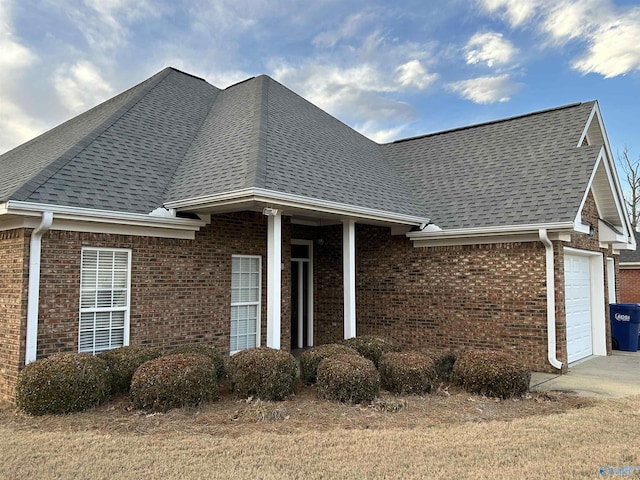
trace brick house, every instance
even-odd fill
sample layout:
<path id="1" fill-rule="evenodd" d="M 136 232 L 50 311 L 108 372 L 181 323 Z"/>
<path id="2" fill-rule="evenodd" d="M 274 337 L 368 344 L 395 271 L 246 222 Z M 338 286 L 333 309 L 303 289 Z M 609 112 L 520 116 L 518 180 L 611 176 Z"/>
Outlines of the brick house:
<path id="1" fill-rule="evenodd" d="M 615 296 L 619 250 L 636 248 L 597 102 L 582 103 L 381 145 L 372 142 L 267 76 L 257 76 L 223 90 L 169 67 L 140 84 L 0 157 L 0 396 L 11 399 L 18 372 L 24 364 L 61 351 L 97 352 L 127 344 L 151 345 L 165 350 L 182 343 L 209 341 L 228 354 L 256 345 L 288 349 L 327 343 L 358 334 L 380 334 L 398 338 L 406 347 L 436 349 L 491 347 L 511 349 L 534 370 L 566 371 L 569 363 L 593 355 L 606 355 L 610 348 L 606 304 Z"/>
<path id="2" fill-rule="evenodd" d="M 640 303 L 640 251 L 636 250 L 625 250 L 620 252 L 620 258 L 619 265 L 620 271 L 619 303 Z M 640 240 L 640 233 L 634 232 L 636 243 Z"/>

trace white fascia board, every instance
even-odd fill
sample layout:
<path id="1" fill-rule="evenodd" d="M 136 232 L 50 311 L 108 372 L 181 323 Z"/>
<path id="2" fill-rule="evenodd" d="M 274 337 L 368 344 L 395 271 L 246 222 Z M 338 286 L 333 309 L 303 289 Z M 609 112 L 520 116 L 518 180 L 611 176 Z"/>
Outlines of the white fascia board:
<path id="1" fill-rule="evenodd" d="M 272 205 L 276 208 L 284 209 L 289 208 L 334 215 L 345 218 L 358 218 L 400 224 L 419 225 L 431 222 L 428 218 L 390 212 L 336 202 L 262 189 L 255 189 L 251 188 L 218 194 L 166 203 L 164 207 L 187 210 L 192 209 L 204 209 L 250 202 Z"/>
<path id="2" fill-rule="evenodd" d="M 629 218 L 626 214 L 626 209 L 624 202 L 624 196 L 620 180 L 615 167 L 615 162 L 613 157 L 607 132 L 600 110 L 598 101 L 596 101 L 591 113 L 578 142 L 577 147 L 581 146 L 593 121 L 597 121 L 604 141 L 604 156 L 602 151 L 599 153 L 597 162 L 585 193 L 585 197 L 582 202 L 579 211 L 581 213 L 587 195 L 590 189 L 600 160 L 604 157 L 605 168 L 607 172 L 609 181 L 613 192 L 617 210 L 624 226 L 624 233 L 627 237 L 627 241 L 633 245 L 632 250 L 635 250 L 635 239 Z"/>
<path id="3" fill-rule="evenodd" d="M 575 231 L 573 222 L 563 222 L 561 223 L 501 226 L 454 229 L 428 232 L 410 232 L 405 235 L 412 240 L 415 247 L 434 246 L 480 244 L 521 242 L 538 241 L 540 228 L 546 229 L 553 240 L 569 241 L 571 232 Z"/>
<path id="4" fill-rule="evenodd" d="M 600 156 L 604 156 L 603 161 L 610 187 L 611 187 L 620 223 L 623 227 L 623 233 L 625 230 L 628 235 L 632 230 L 627 214 L 621 187 L 617 182 L 616 170 L 611 158 L 606 152 L 605 148 L 600 152 Z M 629 235 L 634 238 L 634 235 Z"/>
<path id="5" fill-rule="evenodd" d="M 5 204 L 4 208 L 0 207 L 0 214 L 20 216 L 24 218 L 24 226 L 30 226 L 32 218 L 41 217 L 42 212 L 54 212 L 53 230 L 82 231 L 100 233 L 112 233 L 128 235 L 149 236 L 176 238 L 194 238 L 195 232 L 205 225 L 207 221 L 190 219 L 162 217 L 140 214 L 92 209 L 14 201 L 10 201 Z"/>

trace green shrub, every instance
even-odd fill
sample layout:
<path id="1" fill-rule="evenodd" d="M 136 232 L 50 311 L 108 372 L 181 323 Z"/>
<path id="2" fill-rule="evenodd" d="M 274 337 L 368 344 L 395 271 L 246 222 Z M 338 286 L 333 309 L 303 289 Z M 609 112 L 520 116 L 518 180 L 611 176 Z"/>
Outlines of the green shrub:
<path id="1" fill-rule="evenodd" d="M 452 381 L 470 392 L 494 397 L 507 398 L 517 395 L 522 395 L 528 391 L 530 380 L 530 372 L 511 352 L 499 350 L 480 350 L 461 353 L 457 358 L 453 368 Z"/>
<path id="2" fill-rule="evenodd" d="M 112 382 L 111 393 L 129 392 L 130 387 L 133 374 L 139 366 L 147 361 L 154 359 L 160 356 L 160 352 L 149 347 L 141 346 L 125 346 L 99 353 L 98 357 L 104 360 L 107 364 L 112 377 Z"/>
<path id="3" fill-rule="evenodd" d="M 401 394 L 416 394 L 429 393 L 431 390 L 436 378 L 433 358 L 423 354 L 412 352 L 400 353 L 402 352 L 390 352 L 382 355 L 379 365 L 379 369 L 382 385 L 383 387 L 391 392 Z"/>
<path id="4" fill-rule="evenodd" d="M 287 352 L 266 347 L 260 347 L 240 351 L 232 356 L 228 365 L 228 374 L 232 390 L 239 395 L 246 397 L 255 396 L 263 400 L 280 400 L 293 393 L 297 376 L 297 363 L 294 357 Z"/>
<path id="5" fill-rule="evenodd" d="M 302 353 L 300 359 L 302 380 L 309 385 L 316 383 L 318 364 L 325 358 L 338 354 L 343 354 L 358 355 L 358 352 L 354 349 L 345 345 L 339 344 L 326 344 L 308 349 Z"/>
<path id="6" fill-rule="evenodd" d="M 439 352 L 432 354 L 434 361 L 434 366 L 436 374 L 437 379 L 441 381 L 450 382 L 453 369 L 456 359 L 456 353 L 449 351 L 445 351 L 443 352 Z"/>
<path id="7" fill-rule="evenodd" d="M 377 368 L 381 356 L 385 353 L 390 352 L 397 352 L 401 351 L 399 344 L 393 340 L 388 338 L 378 336 L 366 335 L 355 337 L 349 339 L 343 340 L 342 344 L 346 345 L 356 350 L 359 354 L 372 361 Z"/>
<path id="8" fill-rule="evenodd" d="M 177 354 L 156 358 L 141 365 L 134 374 L 131 382 L 130 397 L 135 408 L 143 410 L 164 412 L 174 408 L 189 406 L 196 406 L 217 396 L 217 377 L 214 362 L 206 355 Z"/>
<path id="9" fill-rule="evenodd" d="M 105 361 L 87 353 L 60 353 L 26 365 L 19 375 L 16 390 L 16 406 L 30 415 L 61 414 L 82 411 L 102 403 L 108 398 L 111 388 L 111 376 Z"/>
<path id="10" fill-rule="evenodd" d="M 372 361 L 359 355 L 343 355 L 338 354 L 324 359 L 320 362 L 317 371 L 317 390 L 319 398 L 343 402 L 359 403 L 372 401 L 379 394 L 380 384 L 380 376 Z"/>
<path id="11" fill-rule="evenodd" d="M 217 378 L 220 379 L 224 373 L 224 363 L 222 355 L 215 346 L 203 343 L 194 343 L 192 344 L 187 344 L 178 346 L 168 353 L 169 355 L 178 354 L 200 354 L 208 356 L 214 362 L 216 370 Z"/>

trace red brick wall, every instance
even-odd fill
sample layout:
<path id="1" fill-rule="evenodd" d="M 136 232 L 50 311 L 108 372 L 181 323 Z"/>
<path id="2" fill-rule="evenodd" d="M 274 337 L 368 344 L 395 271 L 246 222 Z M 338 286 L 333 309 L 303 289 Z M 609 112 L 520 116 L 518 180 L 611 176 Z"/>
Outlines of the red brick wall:
<path id="1" fill-rule="evenodd" d="M 619 278 L 620 290 L 619 303 L 640 303 L 640 268 L 628 269 L 627 267 L 620 270 Z"/>
<path id="2" fill-rule="evenodd" d="M 358 334 L 381 334 L 393 337 L 409 348 L 428 349 L 502 348 L 512 350 L 529 365 L 537 370 L 546 369 L 546 300 L 544 259 L 545 251 L 541 243 L 494 244 L 475 246 L 457 246 L 414 248 L 411 242 L 402 236 L 391 236 L 388 229 L 358 225 L 357 299 L 358 319 Z"/>
<path id="3" fill-rule="evenodd" d="M 167 350 L 179 344 L 201 341 L 211 342 L 225 352 L 229 352 L 231 267 L 232 254 L 261 255 L 263 280 L 261 324 L 261 343 L 266 346 L 266 234 L 267 218 L 261 214 L 249 212 L 212 217 L 212 223 L 197 233 L 195 240 L 183 240 L 146 237 L 55 231 L 48 232 L 43 240 L 38 345 L 38 358 L 64 351 L 77 351 L 80 272 L 80 255 L 82 246 L 121 248 L 132 249 L 130 344 L 144 344 Z M 287 350 L 289 343 L 289 306 L 290 272 L 285 268 L 282 273 L 282 347 Z M 283 264 L 288 265 L 290 258 L 290 224 L 285 220 L 283 224 Z"/>
<path id="4" fill-rule="evenodd" d="M 27 301 L 28 269 L 27 261 L 29 248 L 28 239 L 23 229 L 0 231 L 0 398 L 14 400 L 14 388 L 20 368 L 24 363 L 24 355 Z"/>

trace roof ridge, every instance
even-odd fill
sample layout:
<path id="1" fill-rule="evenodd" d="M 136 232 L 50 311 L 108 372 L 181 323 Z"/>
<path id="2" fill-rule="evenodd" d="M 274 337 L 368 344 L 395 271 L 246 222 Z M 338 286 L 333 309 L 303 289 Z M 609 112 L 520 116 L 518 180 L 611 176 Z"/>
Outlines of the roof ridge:
<path id="1" fill-rule="evenodd" d="M 256 156 L 256 163 L 253 181 L 249 183 L 257 187 L 260 179 L 260 186 L 265 187 L 267 178 L 269 162 L 268 161 L 269 156 L 267 152 L 268 146 L 268 109 L 269 85 L 263 75 L 251 78 L 258 80 L 257 85 L 258 92 L 256 93 L 257 99 L 257 112 L 258 118 L 256 124 L 257 145 Z"/>
<path id="2" fill-rule="evenodd" d="M 203 80 L 209 85 L 215 89 L 215 95 L 212 100 L 206 115 L 204 115 L 195 133 L 192 137 L 188 145 L 185 149 L 181 159 L 176 164 L 170 177 L 171 180 L 167 182 L 161 196 L 162 199 L 166 199 L 167 193 L 171 186 L 175 176 L 194 143 L 198 137 L 204 125 L 205 124 L 218 100 L 219 94 L 223 91 Z M 187 74 L 185 74 L 197 79 L 204 80 L 199 77 Z M 172 67 L 169 67 L 179 73 L 185 73 Z"/>
<path id="3" fill-rule="evenodd" d="M 43 184 L 51 178 L 111 127 L 127 112 L 140 101 L 169 75 L 173 69 L 171 67 L 167 67 L 148 79 L 122 92 L 117 96 L 124 95 L 129 91 L 147 83 L 149 83 L 136 94 L 127 102 L 110 115 L 105 121 L 89 132 L 80 140 L 50 163 L 44 168 L 40 170 L 19 187 L 12 195 L 16 200 L 25 200 L 31 195 Z M 117 97 L 111 98 L 84 113 L 90 112 L 101 105 Z"/>
<path id="4" fill-rule="evenodd" d="M 567 109 L 590 103 L 596 103 L 592 100 L 587 102 L 578 102 L 561 106 L 540 110 L 523 114 L 503 118 L 475 124 L 463 126 L 436 132 L 410 137 L 393 141 L 383 145 L 390 145 L 425 138 L 466 130 L 496 124 L 503 123 L 514 120 Z"/>

